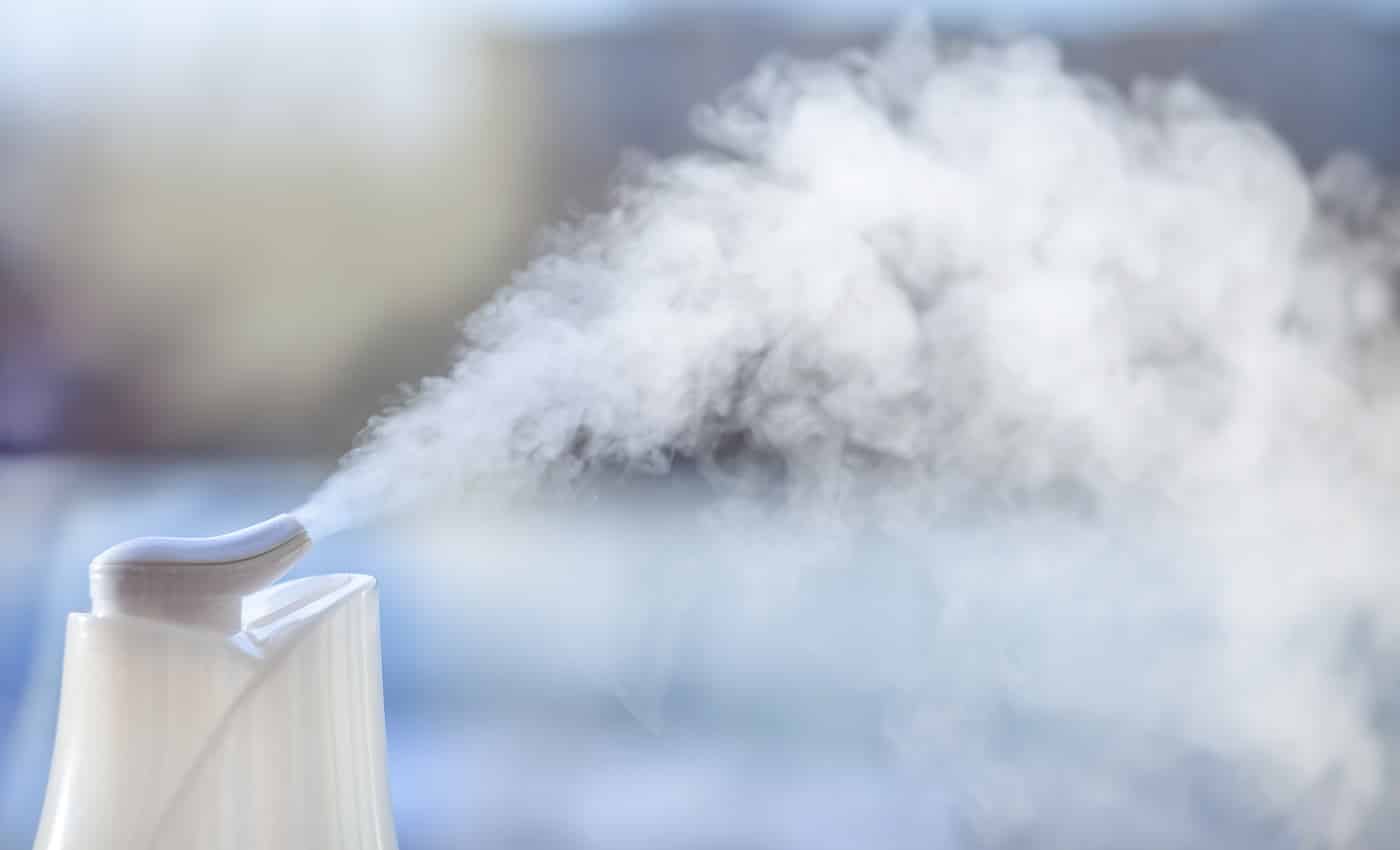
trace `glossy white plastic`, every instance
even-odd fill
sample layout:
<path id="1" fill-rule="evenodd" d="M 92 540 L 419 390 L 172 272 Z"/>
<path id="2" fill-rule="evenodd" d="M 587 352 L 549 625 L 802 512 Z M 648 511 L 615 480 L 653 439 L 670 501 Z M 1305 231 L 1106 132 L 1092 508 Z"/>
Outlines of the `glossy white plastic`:
<path id="1" fill-rule="evenodd" d="M 189 543 L 154 537 L 110 550 L 93 562 L 94 613 L 69 615 L 56 746 L 35 850 L 396 850 L 386 771 L 376 582 L 366 575 L 329 575 L 258 589 L 252 572 L 232 567 L 243 579 L 213 575 L 224 566 L 261 558 L 293 541 L 298 553 L 310 541 L 279 519 L 275 527 L 241 539 L 247 549 L 199 547 L 214 561 L 179 561 L 190 552 Z M 147 568 L 111 569 L 118 564 L 168 564 L 170 588 L 130 593 L 137 578 L 143 583 L 156 574 Z M 284 550 L 259 566 L 263 577 L 285 570 L 295 556 Z M 236 597 L 241 613 L 234 629 L 225 629 L 228 597 Z M 210 596 L 218 600 L 213 616 L 205 608 Z M 136 557 L 113 558 L 121 550 Z"/>
<path id="2" fill-rule="evenodd" d="M 293 516 L 285 514 L 221 536 L 200 538 L 144 537 L 117 544 L 98 555 L 90 565 L 90 588 L 94 615 L 128 614 L 230 632 L 240 629 L 243 598 L 282 577 L 310 545 L 310 537 Z"/>

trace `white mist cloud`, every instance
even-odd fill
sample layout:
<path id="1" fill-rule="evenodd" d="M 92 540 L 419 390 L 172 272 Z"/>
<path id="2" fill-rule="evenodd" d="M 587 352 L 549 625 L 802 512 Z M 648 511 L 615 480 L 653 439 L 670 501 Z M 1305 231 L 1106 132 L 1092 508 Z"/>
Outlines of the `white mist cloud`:
<path id="1" fill-rule="evenodd" d="M 1395 195 L 1359 162 L 1343 158 L 1312 179 L 1268 129 L 1188 83 L 1143 83 L 1127 95 L 1063 69 L 1052 46 L 1032 39 L 997 48 L 941 44 L 911 32 L 878 54 L 809 64 L 775 60 L 698 119 L 705 151 L 636 168 L 619 186 L 614 208 L 558 234 L 551 249 L 467 324 L 467 345 L 449 377 L 428 379 L 403 406 L 371 422 L 363 445 L 299 514 L 317 536 L 382 515 L 590 480 L 596 471 L 663 474 L 679 459 L 695 462 L 724 506 L 751 509 L 775 527 L 800 518 L 807 540 L 788 561 L 850 560 L 849 570 L 913 569 L 925 576 L 938 613 L 883 645 L 880 669 L 850 665 L 892 691 L 890 736 L 913 756 L 951 765 L 965 787 L 964 814 L 984 842 L 1012 843 L 1032 829 L 1044 846 L 1230 846 L 1229 833 L 1193 812 L 1180 777 L 1193 758 L 1209 766 L 1237 818 L 1303 846 L 1357 846 L 1386 789 L 1383 747 L 1371 716 L 1383 686 L 1347 654 L 1361 625 L 1381 655 L 1395 649 L 1397 451 L 1390 285 L 1399 262 Z M 826 546 L 823 531 L 876 529 L 903 546 L 897 557 Z M 743 574 L 779 569 L 783 559 L 737 547 L 712 569 Z M 1038 730 L 1009 750 L 1002 724 L 1008 712 Z M 710 531 L 727 537 L 733 515 L 717 510 Z M 841 635 L 826 635 L 833 659 L 842 653 Z"/>

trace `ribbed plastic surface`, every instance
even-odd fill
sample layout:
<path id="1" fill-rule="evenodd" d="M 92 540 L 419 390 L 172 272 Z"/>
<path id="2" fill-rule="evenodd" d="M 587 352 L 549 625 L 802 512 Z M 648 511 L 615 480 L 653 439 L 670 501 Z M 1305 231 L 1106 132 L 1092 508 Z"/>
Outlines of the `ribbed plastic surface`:
<path id="1" fill-rule="evenodd" d="M 231 637 L 133 617 L 70 616 L 54 759 L 36 850 L 91 850 L 117 848 L 165 850 L 396 850 L 386 775 L 377 592 L 373 578 L 362 576 L 327 576 L 278 585 L 245 600 L 245 630 Z"/>

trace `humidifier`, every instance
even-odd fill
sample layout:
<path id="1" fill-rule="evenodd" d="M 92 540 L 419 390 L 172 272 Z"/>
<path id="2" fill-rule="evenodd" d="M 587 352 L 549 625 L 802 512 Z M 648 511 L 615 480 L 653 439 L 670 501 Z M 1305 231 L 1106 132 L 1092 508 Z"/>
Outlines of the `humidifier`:
<path id="1" fill-rule="evenodd" d="M 35 850 L 394 850 L 396 845 L 387 784 L 376 582 L 363 575 L 328 575 L 274 584 L 310 545 L 310 538 L 295 517 L 283 515 L 243 530 L 214 538 L 142 538 L 119 544 L 98 555 L 90 565 L 91 612 L 69 615 L 55 748 Z"/>

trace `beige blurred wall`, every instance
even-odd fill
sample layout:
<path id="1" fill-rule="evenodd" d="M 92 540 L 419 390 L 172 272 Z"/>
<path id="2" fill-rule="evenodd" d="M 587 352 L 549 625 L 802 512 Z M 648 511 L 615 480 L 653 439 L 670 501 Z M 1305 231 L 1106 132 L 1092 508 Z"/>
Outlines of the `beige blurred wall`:
<path id="1" fill-rule="evenodd" d="M 441 54 L 412 96 L 430 101 L 409 127 L 387 126 L 395 119 L 356 114 L 366 79 L 349 78 L 330 109 L 312 99 L 277 105 L 285 114 L 258 115 L 256 102 L 285 96 L 240 85 L 236 60 L 186 93 L 103 103 L 68 126 L 61 125 L 33 166 L 50 172 L 42 207 L 34 205 L 44 281 L 37 291 L 69 370 L 108 376 L 116 390 L 110 412 L 131 434 L 103 434 L 101 420 L 68 425 L 70 439 L 142 446 L 202 447 L 235 444 L 276 446 L 289 432 L 334 446 L 348 440 L 356 426 L 340 412 L 352 407 L 360 419 L 397 380 L 444 366 L 459 317 L 484 296 L 520 258 L 522 232 L 539 198 L 530 152 L 529 79 L 489 46 L 462 34 L 431 47 Z"/>

